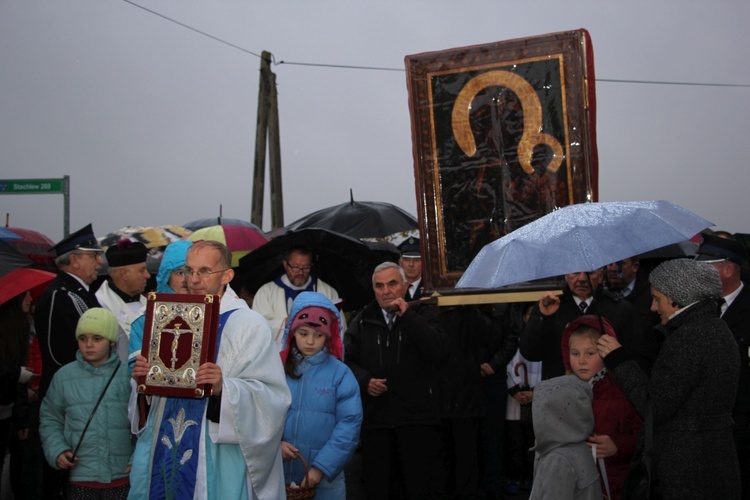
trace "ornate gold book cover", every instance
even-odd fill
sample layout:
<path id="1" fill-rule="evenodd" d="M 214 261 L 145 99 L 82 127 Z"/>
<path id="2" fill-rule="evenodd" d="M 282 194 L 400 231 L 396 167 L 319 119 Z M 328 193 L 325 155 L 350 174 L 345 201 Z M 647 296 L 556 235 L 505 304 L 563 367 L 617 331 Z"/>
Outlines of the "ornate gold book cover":
<path id="1" fill-rule="evenodd" d="M 589 34 L 582 29 L 532 37 L 405 56 L 413 141 L 414 165 L 423 256 L 423 275 L 425 291 L 450 291 L 474 257 L 484 245 L 562 206 L 597 200 L 597 155 L 595 135 L 595 105 L 593 51 Z"/>
<path id="2" fill-rule="evenodd" d="M 220 304 L 218 295 L 194 295 L 155 293 L 151 292 L 147 298 L 147 302 L 142 349 L 142 354 L 148 361 L 150 369 L 148 375 L 138 380 L 138 393 L 166 396 L 203 398 L 211 395 L 211 384 L 196 384 L 195 378 L 200 365 L 206 362 L 215 362 L 218 325 Z"/>

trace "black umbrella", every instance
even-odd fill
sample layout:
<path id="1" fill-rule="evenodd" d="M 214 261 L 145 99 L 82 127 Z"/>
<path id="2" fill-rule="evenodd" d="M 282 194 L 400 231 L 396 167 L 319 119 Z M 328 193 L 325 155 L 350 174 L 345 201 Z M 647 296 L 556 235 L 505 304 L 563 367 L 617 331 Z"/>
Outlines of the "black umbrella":
<path id="1" fill-rule="evenodd" d="M 323 228 L 356 238 L 382 238 L 400 232 L 418 229 L 418 222 L 413 216 L 397 206 L 382 202 L 355 202 L 350 192 L 350 202 L 322 209 L 312 213 L 286 226 L 287 230 L 296 230 L 306 228 Z"/>
<path id="2" fill-rule="evenodd" d="M 343 301 L 343 310 L 348 311 L 359 309 L 374 298 L 371 281 L 373 270 L 380 262 L 379 258 L 363 243 L 356 239 L 325 229 L 308 228 L 287 232 L 273 239 L 240 259 L 238 271 L 238 279 L 252 294 L 265 283 L 274 279 L 283 273 L 282 260 L 284 251 L 296 246 L 306 247 L 313 252 L 312 273 L 336 289 Z"/>
<path id="3" fill-rule="evenodd" d="M 401 253 L 397 246 L 390 242 L 382 240 L 362 240 L 378 257 L 381 262 L 389 261 L 397 263 L 400 259 Z"/>

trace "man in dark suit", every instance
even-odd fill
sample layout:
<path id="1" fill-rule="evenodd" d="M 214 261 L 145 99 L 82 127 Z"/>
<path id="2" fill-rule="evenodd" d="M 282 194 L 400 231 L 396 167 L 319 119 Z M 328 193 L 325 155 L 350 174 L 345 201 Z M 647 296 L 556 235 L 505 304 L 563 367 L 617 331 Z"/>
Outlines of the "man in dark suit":
<path id="1" fill-rule="evenodd" d="M 83 312 L 92 307 L 100 307 L 93 290 L 88 287 L 98 278 L 98 269 L 103 264 L 102 254 L 103 250 L 98 244 L 93 232 L 91 223 L 62 240 L 52 248 L 57 256 L 55 262 L 59 270 L 57 278 L 47 287 L 37 302 L 34 321 L 42 357 L 43 365 L 39 391 L 41 400 L 58 368 L 74 360 L 78 346 L 75 335 L 77 323 Z"/>
<path id="2" fill-rule="evenodd" d="M 408 286 L 405 297 L 405 301 L 413 301 L 418 300 L 423 296 L 422 273 L 422 267 L 420 247 L 420 238 L 410 237 L 399 245 L 398 249 L 402 252 L 399 261 L 399 265 L 403 268 L 408 284 Z"/>
<path id="3" fill-rule="evenodd" d="M 566 274 L 564 277 L 567 285 L 560 297 L 547 292 L 533 308 L 519 343 L 520 353 L 529 361 L 542 361 L 542 376 L 544 380 L 565 374 L 561 348 L 562 333 L 569 322 L 584 314 L 600 314 L 611 323 L 621 344 L 645 362 L 655 359 L 658 348 L 654 336 L 644 334 L 636 318 L 631 304 L 601 287 L 604 276 L 603 268 L 590 273 L 584 272 Z"/>
<path id="4" fill-rule="evenodd" d="M 637 257 L 631 257 L 607 265 L 606 270 L 607 283 L 611 292 L 629 302 L 633 307 L 642 331 L 646 335 L 652 335 L 654 326 L 659 323 L 659 316 L 651 310 L 652 299 L 647 276 L 641 274 L 640 261 Z"/>
<path id="5" fill-rule="evenodd" d="M 716 232 L 711 235 L 705 234 L 695 259 L 713 264 L 719 272 L 722 283 L 722 297 L 724 301 L 721 307 L 721 317 L 730 328 L 738 345 L 740 357 L 740 376 L 737 396 L 733 413 L 735 424 L 735 437 L 739 460 L 742 482 L 742 498 L 750 500 L 750 286 L 741 279 L 741 266 L 745 258 L 745 251 L 741 244 L 735 240 L 731 234 L 724 232 Z"/>

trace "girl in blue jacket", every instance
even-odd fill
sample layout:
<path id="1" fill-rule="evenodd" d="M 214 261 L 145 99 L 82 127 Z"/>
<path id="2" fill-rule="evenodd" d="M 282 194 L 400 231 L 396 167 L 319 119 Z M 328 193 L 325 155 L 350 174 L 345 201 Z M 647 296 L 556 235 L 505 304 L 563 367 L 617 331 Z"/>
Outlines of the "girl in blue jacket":
<path id="1" fill-rule="evenodd" d="M 344 468 L 351 458 L 357 446 L 362 419 L 362 408 L 358 383 L 350 370 L 342 361 L 343 353 L 338 310 L 330 300 L 318 292 L 302 292 L 294 301 L 284 333 L 285 350 L 281 352 L 289 387 L 292 394 L 292 402 L 288 411 L 281 445 L 286 483 L 293 482 L 301 486 L 316 486 L 316 500 L 346 499 Z M 310 467 L 306 477 L 305 470 L 297 455 L 304 457 Z"/>

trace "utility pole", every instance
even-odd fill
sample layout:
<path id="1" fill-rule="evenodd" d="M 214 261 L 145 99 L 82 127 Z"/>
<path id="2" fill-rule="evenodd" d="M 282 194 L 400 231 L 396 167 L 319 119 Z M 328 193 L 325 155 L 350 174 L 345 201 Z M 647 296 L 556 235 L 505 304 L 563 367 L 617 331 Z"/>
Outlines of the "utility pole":
<path id="1" fill-rule="evenodd" d="M 270 179 L 271 211 L 272 230 L 284 226 L 283 215 L 283 192 L 282 188 L 280 146 L 278 106 L 276 83 L 276 76 L 270 69 L 271 53 L 263 51 L 261 57 L 260 79 L 259 90 L 257 120 L 252 202 L 251 222 L 262 228 L 263 218 L 265 175 L 266 148 L 268 148 Z"/>

